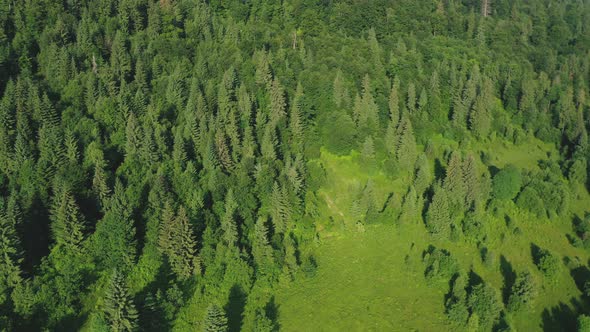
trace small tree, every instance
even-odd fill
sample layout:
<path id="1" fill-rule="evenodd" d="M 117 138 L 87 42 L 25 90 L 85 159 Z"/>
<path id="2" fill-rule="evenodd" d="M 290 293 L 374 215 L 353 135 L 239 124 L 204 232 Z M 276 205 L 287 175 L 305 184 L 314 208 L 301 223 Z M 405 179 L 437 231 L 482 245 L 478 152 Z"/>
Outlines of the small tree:
<path id="1" fill-rule="evenodd" d="M 532 306 L 534 300 L 537 294 L 537 287 L 534 279 L 531 273 L 526 271 L 518 274 L 518 275 L 511 289 L 511 292 L 508 304 L 508 309 L 511 311 L 517 311 L 523 308 Z"/>
<path id="2" fill-rule="evenodd" d="M 138 314 L 132 299 L 127 288 L 124 277 L 118 270 L 115 270 L 113 274 L 109 285 L 105 295 L 104 304 L 104 313 L 111 329 L 114 331 L 135 331 L 137 328 L 137 324 Z"/>
<path id="3" fill-rule="evenodd" d="M 203 332 L 226 332 L 228 328 L 227 327 L 227 318 L 225 313 L 221 307 L 216 304 L 210 304 L 207 310 L 203 325 Z"/>

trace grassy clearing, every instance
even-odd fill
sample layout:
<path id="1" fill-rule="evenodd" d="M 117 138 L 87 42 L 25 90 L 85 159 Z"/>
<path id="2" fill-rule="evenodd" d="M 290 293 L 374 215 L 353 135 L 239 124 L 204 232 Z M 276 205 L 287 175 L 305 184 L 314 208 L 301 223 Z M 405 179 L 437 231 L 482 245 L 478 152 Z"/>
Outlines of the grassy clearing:
<path id="1" fill-rule="evenodd" d="M 587 309 L 575 280 L 578 273 L 583 272 L 590 256 L 585 250 L 573 247 L 564 235 L 572 232 L 571 219 L 538 220 L 509 203 L 504 212 L 515 222 L 508 224 L 503 216 L 489 216 L 485 245 L 493 254 L 492 264 L 483 264 L 479 246 L 462 239 L 456 242 L 432 239 L 421 222 L 396 226 L 393 221 L 367 225 L 362 233 L 353 226 L 350 208 L 354 196 L 368 181 L 372 182 L 378 206 L 382 205 L 390 194 L 402 196 L 410 180 L 409 175 L 402 174 L 393 179 L 378 170 L 368 171 L 361 167 L 354 152 L 348 156 L 335 156 L 323 150 L 320 160 L 327 171 L 327 181 L 319 192 L 321 198 L 320 219 L 317 223 L 322 243 L 315 252 L 319 267 L 315 277 L 301 276 L 293 283 L 284 286 L 278 291 L 279 319 L 282 328 L 287 331 L 413 331 L 438 331 L 453 330 L 444 315 L 444 298 L 449 289 L 448 283 L 428 284 L 423 275 L 422 253 L 430 244 L 447 249 L 457 258 L 463 271 L 471 271 L 502 292 L 511 274 L 526 270 L 532 272 L 539 285 L 539 295 L 533 307 L 509 318 L 516 329 L 522 331 L 557 330 L 571 327 L 577 309 Z M 534 139 L 518 147 L 491 141 L 483 150 L 493 155 L 492 164 L 500 168 L 509 163 L 522 167 L 536 167 L 539 160 L 550 157 L 554 148 Z M 554 282 L 546 279 L 532 262 L 532 245 L 551 250 L 565 261 L 562 270 Z M 589 199 L 586 192 L 571 203 L 576 214 L 583 214 L 590 207 L 583 205 Z M 452 143 L 440 138 L 434 140 L 437 150 Z"/>

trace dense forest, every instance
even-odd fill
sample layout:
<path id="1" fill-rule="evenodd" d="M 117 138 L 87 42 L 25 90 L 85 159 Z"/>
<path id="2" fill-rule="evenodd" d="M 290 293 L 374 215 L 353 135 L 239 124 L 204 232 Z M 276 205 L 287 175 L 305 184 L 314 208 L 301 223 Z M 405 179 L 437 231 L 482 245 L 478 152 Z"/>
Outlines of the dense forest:
<path id="1" fill-rule="evenodd" d="M 590 331 L 590 146 L 590 2 L 586 0 L 285 0 L 279 1 L 157 0 L 0 0 L 0 331 L 320 331 L 343 330 Z"/>

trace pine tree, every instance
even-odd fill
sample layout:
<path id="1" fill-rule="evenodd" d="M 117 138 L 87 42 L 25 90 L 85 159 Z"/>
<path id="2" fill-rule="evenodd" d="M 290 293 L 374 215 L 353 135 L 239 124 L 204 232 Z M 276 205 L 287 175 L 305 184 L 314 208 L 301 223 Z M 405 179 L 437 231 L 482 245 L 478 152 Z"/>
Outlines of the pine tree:
<path id="1" fill-rule="evenodd" d="M 73 196 L 71 194 L 68 189 L 61 189 L 58 192 L 54 200 L 52 210 L 52 221 L 51 228 L 56 245 L 65 247 L 71 250 L 79 251 L 84 235 L 84 224 L 82 216 L 76 203 Z"/>
<path id="2" fill-rule="evenodd" d="M 416 162 L 414 182 L 414 186 L 418 195 L 421 196 L 428 187 L 432 180 L 432 176 L 428 159 L 425 154 L 421 154 L 418 158 Z"/>
<path id="3" fill-rule="evenodd" d="M 402 208 L 399 220 L 403 224 L 407 224 L 414 221 L 414 219 L 418 214 L 418 199 L 416 191 L 413 185 L 411 185 L 403 200 Z"/>
<path id="4" fill-rule="evenodd" d="M 104 297 L 104 313 L 107 320 L 112 331 L 133 331 L 137 330 L 138 314 L 130 294 L 127 288 L 124 276 L 117 270 L 115 270 L 112 276 Z"/>
<path id="5" fill-rule="evenodd" d="M 464 206 L 466 191 L 464 180 L 461 154 L 457 151 L 453 151 L 450 158 L 446 171 L 446 176 L 444 182 L 444 189 L 449 193 L 449 198 L 455 207 L 460 210 L 463 210 Z"/>
<path id="6" fill-rule="evenodd" d="M 410 115 L 414 115 L 416 110 L 416 88 L 413 82 L 410 82 L 408 86 L 407 99 L 406 103 L 406 107 L 409 112 Z"/>
<path id="7" fill-rule="evenodd" d="M 103 267 L 126 269 L 134 262 L 136 255 L 136 243 L 134 223 L 132 217 L 132 209 L 126 196 L 125 190 L 121 182 L 118 179 L 115 184 L 113 195 L 109 198 L 107 208 L 104 217 L 97 223 L 95 232 L 92 235 L 92 248 L 96 259 L 100 262 Z"/>
<path id="8" fill-rule="evenodd" d="M 379 123 L 378 108 L 376 104 L 373 96 L 370 78 L 369 78 L 368 74 L 364 77 L 362 85 L 363 86 L 362 95 L 362 114 L 360 115 L 361 123 L 365 124 L 366 128 L 370 133 L 377 129 Z M 360 128 L 365 129 L 362 125 Z"/>
<path id="9" fill-rule="evenodd" d="M 269 244 L 268 239 L 268 231 L 265 218 L 259 217 L 255 225 L 254 232 L 254 241 L 252 247 L 252 255 L 256 264 L 258 268 L 263 274 L 269 272 L 268 269 L 272 267 L 273 261 L 273 256 L 272 248 Z"/>
<path id="10" fill-rule="evenodd" d="M 199 268 L 196 253 L 196 240 L 185 209 L 181 206 L 175 216 L 171 202 L 167 201 L 162 212 L 160 227 L 158 235 L 158 246 L 161 252 L 165 254 L 172 270 L 181 280 L 188 278 L 193 274 L 194 270 Z"/>
<path id="11" fill-rule="evenodd" d="M 335 104 L 338 108 L 344 108 L 348 106 L 350 102 L 350 98 L 348 90 L 345 85 L 344 77 L 343 79 L 342 75 L 342 70 L 338 69 L 333 84 L 333 100 Z"/>
<path id="12" fill-rule="evenodd" d="M 466 198 L 466 205 L 468 209 L 475 208 L 480 202 L 481 191 L 480 186 L 480 176 L 479 176 L 473 155 L 469 154 L 465 160 L 462 167 L 463 173 L 463 181 L 466 191 L 465 200 Z"/>
<path id="13" fill-rule="evenodd" d="M 288 218 L 289 213 L 285 195 L 280 185 L 276 182 L 273 183 L 270 199 L 270 213 L 272 220 L 275 232 L 278 233 L 283 233 L 286 231 Z"/>
<path id="14" fill-rule="evenodd" d="M 227 332 L 228 328 L 227 323 L 227 318 L 225 313 L 222 308 L 215 304 L 210 304 L 207 309 L 206 315 L 203 324 L 203 332 Z"/>
<path id="15" fill-rule="evenodd" d="M 137 157 L 142 145 L 143 139 L 142 135 L 141 128 L 134 113 L 130 112 L 127 119 L 126 132 L 126 143 L 125 148 L 126 156 L 131 157 Z"/>
<path id="16" fill-rule="evenodd" d="M 20 265 L 23 259 L 20 241 L 17 233 L 17 229 L 21 220 L 20 210 L 16 202 L 15 196 L 11 196 L 5 210 L 0 203 L 0 292 L 0 303 L 3 302 L 1 298 L 9 294 L 2 294 L 1 287 L 13 287 L 22 280 L 21 275 L 21 270 Z"/>
<path id="17" fill-rule="evenodd" d="M 391 128 L 395 128 L 398 124 L 400 116 L 399 105 L 399 100 L 398 85 L 394 83 L 392 86 L 390 93 L 388 102 L 390 123 Z"/>
<path id="18" fill-rule="evenodd" d="M 365 140 L 363 144 L 361 154 L 361 158 L 363 162 L 367 167 L 371 167 L 374 166 L 375 162 L 375 149 L 372 137 L 369 134 Z"/>
<path id="19" fill-rule="evenodd" d="M 233 190 L 229 189 L 225 198 L 225 212 L 221 220 L 221 227 L 224 233 L 223 235 L 224 241 L 230 248 L 234 248 L 237 244 L 238 236 L 237 224 L 235 218 L 236 210 L 238 206 L 236 202 L 234 197 Z"/>
<path id="20" fill-rule="evenodd" d="M 469 114 L 469 127 L 474 134 L 479 138 L 486 138 L 489 134 L 491 127 L 491 115 L 483 97 L 478 96 L 470 113 Z"/>
<path id="21" fill-rule="evenodd" d="M 398 138 L 396 152 L 396 156 L 399 164 L 402 169 L 409 169 L 413 167 L 417 158 L 416 143 L 411 122 L 407 116 L 402 116 L 402 119 L 399 125 L 398 130 Z"/>
<path id="22" fill-rule="evenodd" d="M 451 220 L 449 204 L 449 199 L 447 191 L 439 185 L 434 186 L 434 194 L 426 215 L 426 226 L 430 233 L 440 237 L 447 238 L 450 233 L 451 225 Z"/>
<path id="23" fill-rule="evenodd" d="M 180 279 L 185 279 L 191 276 L 195 268 L 199 268 L 196 265 L 196 241 L 185 209 L 181 206 L 174 221 L 174 226 L 172 236 L 172 250 L 169 254 L 169 260 L 173 272 L 177 274 Z"/>

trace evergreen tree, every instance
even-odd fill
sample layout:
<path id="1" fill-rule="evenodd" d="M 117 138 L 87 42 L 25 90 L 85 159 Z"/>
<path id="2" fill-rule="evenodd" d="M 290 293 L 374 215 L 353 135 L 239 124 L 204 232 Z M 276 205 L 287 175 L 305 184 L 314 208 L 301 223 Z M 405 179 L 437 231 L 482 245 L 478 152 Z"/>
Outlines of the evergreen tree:
<path id="1" fill-rule="evenodd" d="M 398 137 L 396 151 L 396 156 L 399 164 L 402 169 L 409 169 L 414 166 L 417 156 L 416 143 L 411 122 L 407 116 L 403 116 L 398 127 Z"/>
<path id="2" fill-rule="evenodd" d="M 115 270 L 112 276 L 104 297 L 104 311 L 105 317 L 109 324 L 110 329 L 114 331 L 137 331 L 138 314 L 130 294 L 127 288 L 124 276 L 117 270 Z"/>
<path id="3" fill-rule="evenodd" d="M 461 154 L 457 151 L 453 151 L 450 158 L 446 171 L 446 176 L 444 182 L 444 189 L 448 192 L 449 196 L 448 197 L 456 209 L 460 211 L 463 210 L 466 194 L 466 184 L 464 180 Z"/>
<path id="4" fill-rule="evenodd" d="M 222 308 L 215 304 L 210 304 L 207 309 L 206 315 L 203 324 L 203 332 L 226 332 L 228 329 L 227 322 L 227 318 L 225 313 Z"/>
<path id="5" fill-rule="evenodd" d="M 71 250 L 79 251 L 80 249 L 84 234 L 84 222 L 78 207 L 71 193 L 66 189 L 59 190 L 53 203 L 52 214 L 52 221 L 51 228 L 56 245 L 65 247 Z"/>
<path id="6" fill-rule="evenodd" d="M 434 188 L 434 194 L 431 202 L 428 208 L 426 218 L 426 226 L 430 233 L 437 236 L 445 238 L 450 234 L 451 226 L 451 218 L 449 204 L 449 194 L 446 189 L 437 184 Z"/>
<path id="7" fill-rule="evenodd" d="M 481 202 L 480 200 L 481 196 L 480 181 L 480 177 L 478 173 L 473 155 L 469 154 L 466 158 L 462 166 L 463 176 L 463 182 L 465 186 L 466 197 L 466 206 L 471 209 L 477 207 Z"/>
<path id="8" fill-rule="evenodd" d="M 221 220 L 221 226 L 224 233 L 224 241 L 230 248 L 234 248 L 237 245 L 238 233 L 235 217 L 236 210 L 238 206 L 236 202 L 234 197 L 233 190 L 229 189 L 226 196 L 225 201 L 225 212 Z"/>

